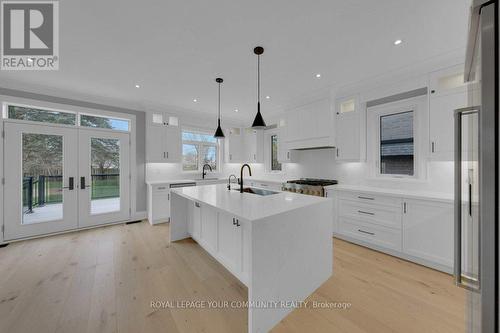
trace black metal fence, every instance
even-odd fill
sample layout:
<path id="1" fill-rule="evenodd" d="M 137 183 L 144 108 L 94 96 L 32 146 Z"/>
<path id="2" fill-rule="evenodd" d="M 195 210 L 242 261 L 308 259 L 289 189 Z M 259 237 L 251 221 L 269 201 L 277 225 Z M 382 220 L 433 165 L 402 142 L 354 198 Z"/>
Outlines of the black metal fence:
<path id="1" fill-rule="evenodd" d="M 62 189 L 63 185 L 62 176 L 51 176 L 41 175 L 37 177 L 29 176 L 23 178 L 23 201 L 24 213 L 32 213 L 34 207 L 41 207 L 47 204 L 62 203 Z M 119 174 L 93 174 L 91 177 L 91 199 L 99 199 L 119 197 Z"/>

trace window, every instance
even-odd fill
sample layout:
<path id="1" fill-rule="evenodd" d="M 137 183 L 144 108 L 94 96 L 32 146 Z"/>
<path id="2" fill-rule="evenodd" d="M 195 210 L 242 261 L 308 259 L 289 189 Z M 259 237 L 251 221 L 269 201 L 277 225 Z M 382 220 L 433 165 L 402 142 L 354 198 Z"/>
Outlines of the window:
<path id="1" fill-rule="evenodd" d="M 182 130 L 182 144 L 183 164 L 182 162 L 183 171 L 200 171 L 205 163 L 211 166 L 213 171 L 217 171 L 219 152 L 219 147 L 217 139 L 214 138 L 212 134 L 206 133 L 200 131 L 186 130 Z"/>
<path id="2" fill-rule="evenodd" d="M 280 171 L 282 170 L 282 166 L 280 162 L 278 160 L 278 136 L 275 134 L 270 136 L 271 140 L 270 139 L 271 147 L 271 171 Z"/>
<path id="3" fill-rule="evenodd" d="M 80 125 L 85 127 L 89 127 L 109 129 L 117 130 L 122 131 L 129 131 L 129 122 L 128 120 L 97 116 L 81 114 L 80 119 Z"/>
<path id="4" fill-rule="evenodd" d="M 396 175 L 413 176 L 415 171 L 414 150 L 414 114 L 412 110 L 405 112 L 389 114 L 380 116 L 380 135 L 379 139 L 380 145 L 379 157 L 380 175 Z"/>
<path id="5" fill-rule="evenodd" d="M 76 125 L 76 114 L 72 113 L 68 113 L 59 111 L 45 110 L 36 108 L 17 106 L 13 105 L 9 105 L 7 117 L 10 119 L 24 120 L 31 121 L 49 123 L 69 125 Z"/>

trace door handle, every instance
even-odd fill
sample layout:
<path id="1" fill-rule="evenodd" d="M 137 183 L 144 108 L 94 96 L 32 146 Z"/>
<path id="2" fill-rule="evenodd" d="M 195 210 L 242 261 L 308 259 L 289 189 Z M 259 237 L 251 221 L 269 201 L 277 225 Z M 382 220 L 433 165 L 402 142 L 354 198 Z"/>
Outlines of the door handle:
<path id="1" fill-rule="evenodd" d="M 455 175 L 454 194 L 455 226 L 454 231 L 454 272 L 455 284 L 460 287 L 470 291 L 479 292 L 480 290 L 480 280 L 479 269 L 477 277 L 470 277 L 465 274 L 462 269 L 462 185 L 462 115 L 478 114 L 478 119 L 480 116 L 480 109 L 477 105 L 473 107 L 468 107 L 455 110 L 454 116 L 455 136 L 455 160 L 454 171 Z M 472 209 L 469 196 L 469 214 Z M 469 195 L 471 195 L 472 188 L 468 187 Z"/>
<path id="2" fill-rule="evenodd" d="M 67 187 L 63 187 L 63 189 L 74 190 L 74 177 L 69 177 L 68 181 L 68 185 Z"/>
<path id="3" fill-rule="evenodd" d="M 86 189 L 86 186 L 85 177 L 80 177 L 80 187 L 82 190 Z"/>

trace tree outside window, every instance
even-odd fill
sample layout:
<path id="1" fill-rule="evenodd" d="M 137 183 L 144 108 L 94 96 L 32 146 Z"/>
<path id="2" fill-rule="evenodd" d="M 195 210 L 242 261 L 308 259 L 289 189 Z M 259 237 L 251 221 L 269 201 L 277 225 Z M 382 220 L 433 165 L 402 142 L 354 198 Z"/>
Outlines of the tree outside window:
<path id="1" fill-rule="evenodd" d="M 201 171 L 203 165 L 207 164 L 211 166 L 213 171 L 217 170 L 218 165 L 217 164 L 219 151 L 217 139 L 214 138 L 212 134 L 189 130 L 187 130 L 182 132 L 183 171 Z"/>

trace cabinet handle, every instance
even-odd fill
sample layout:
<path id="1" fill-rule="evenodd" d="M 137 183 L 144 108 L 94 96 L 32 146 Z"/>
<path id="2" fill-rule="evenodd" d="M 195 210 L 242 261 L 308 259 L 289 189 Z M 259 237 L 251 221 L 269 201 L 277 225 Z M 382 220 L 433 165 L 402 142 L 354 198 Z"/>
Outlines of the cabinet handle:
<path id="1" fill-rule="evenodd" d="M 435 153 L 435 142 L 432 142 L 431 145 L 431 152 L 434 153 Z"/>
<path id="2" fill-rule="evenodd" d="M 366 234 L 373 236 L 375 235 L 375 233 L 366 231 L 361 229 L 358 229 L 358 232 Z"/>
<path id="3" fill-rule="evenodd" d="M 158 187 L 158 190 L 162 190 L 166 189 L 166 187 Z"/>
<path id="4" fill-rule="evenodd" d="M 200 208 L 200 203 L 196 202 L 195 203 L 195 207 Z"/>
<path id="5" fill-rule="evenodd" d="M 290 159 L 290 153 L 288 150 L 287 155 L 287 159 Z"/>
<path id="6" fill-rule="evenodd" d="M 166 157 L 168 160 L 169 156 L 169 153 L 167 151 L 166 153 Z"/>
<path id="7" fill-rule="evenodd" d="M 168 202 L 170 199 L 170 194 L 168 192 L 167 197 Z"/>
<path id="8" fill-rule="evenodd" d="M 375 214 L 376 213 L 369 212 L 358 210 L 358 213 L 363 214 L 370 215 L 374 216 Z"/>
<path id="9" fill-rule="evenodd" d="M 358 199 L 369 200 L 375 200 L 375 199 L 371 197 L 359 196 L 358 195 Z"/>
<path id="10" fill-rule="evenodd" d="M 166 158 L 166 153 L 164 151 L 163 156 L 164 154 L 164 158 Z"/>
<path id="11" fill-rule="evenodd" d="M 239 221 L 240 220 L 236 219 L 236 226 L 239 227 L 240 227 Z"/>
<path id="12" fill-rule="evenodd" d="M 236 225 L 236 220 L 233 216 L 233 225 Z"/>
<path id="13" fill-rule="evenodd" d="M 403 211 L 405 215 L 407 212 L 407 204 L 405 201 L 403 204 Z"/>
<path id="14" fill-rule="evenodd" d="M 339 157 L 339 148 L 337 148 L 336 151 L 336 157 Z"/>
<path id="15" fill-rule="evenodd" d="M 254 160 L 256 160 L 256 154 L 254 154 Z"/>
<path id="16" fill-rule="evenodd" d="M 229 157 L 230 160 L 232 160 L 232 154 L 230 154 Z"/>

